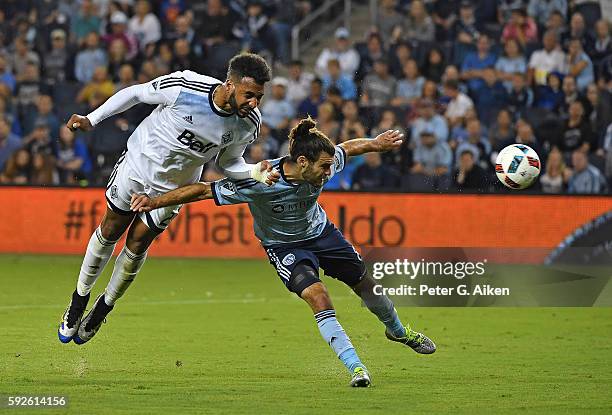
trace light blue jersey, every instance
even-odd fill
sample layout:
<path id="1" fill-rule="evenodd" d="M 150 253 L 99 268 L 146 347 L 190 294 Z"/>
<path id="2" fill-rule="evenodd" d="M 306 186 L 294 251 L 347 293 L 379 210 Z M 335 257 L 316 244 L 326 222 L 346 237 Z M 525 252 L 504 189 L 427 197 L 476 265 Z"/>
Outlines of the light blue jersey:
<path id="1" fill-rule="evenodd" d="M 298 242 L 317 237 L 321 234 L 327 222 L 327 215 L 317 201 L 324 187 L 317 187 L 305 182 L 288 182 L 284 173 L 283 165 L 289 156 L 269 161 L 281 174 L 281 179 L 271 187 L 252 179 L 236 180 L 226 178 L 212 183 L 212 192 L 216 205 L 223 205 L 248 203 L 254 222 L 254 232 L 264 246 L 268 246 L 277 244 Z M 331 177 L 345 167 L 346 153 L 340 146 L 336 146 L 334 161 L 331 167 Z"/>

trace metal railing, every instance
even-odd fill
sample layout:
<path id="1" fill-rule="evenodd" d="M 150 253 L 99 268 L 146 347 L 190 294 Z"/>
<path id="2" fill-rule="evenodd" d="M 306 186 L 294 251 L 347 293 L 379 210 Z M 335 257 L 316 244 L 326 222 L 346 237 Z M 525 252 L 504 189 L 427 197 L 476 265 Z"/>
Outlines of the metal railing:
<path id="1" fill-rule="evenodd" d="M 303 51 L 308 49 L 312 44 L 327 36 L 341 21 L 346 28 L 350 30 L 350 17 L 352 4 L 351 0 L 327 0 L 318 8 L 314 10 L 293 27 L 291 36 L 292 38 L 292 59 L 299 59 Z M 323 28 L 317 28 L 304 39 L 302 39 L 303 32 L 308 29 L 315 29 L 315 24 L 322 24 L 318 20 L 333 8 L 342 3 L 344 4 L 342 13 L 334 19 L 325 23 Z"/>

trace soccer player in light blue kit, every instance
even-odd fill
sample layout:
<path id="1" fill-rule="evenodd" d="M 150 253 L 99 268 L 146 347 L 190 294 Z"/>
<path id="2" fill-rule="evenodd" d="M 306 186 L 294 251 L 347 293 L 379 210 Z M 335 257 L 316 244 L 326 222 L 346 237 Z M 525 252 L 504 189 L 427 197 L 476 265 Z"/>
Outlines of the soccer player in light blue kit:
<path id="1" fill-rule="evenodd" d="M 132 195 L 131 209 L 136 212 L 145 212 L 167 206 L 213 198 L 217 205 L 247 203 L 254 219 L 254 229 L 279 277 L 286 287 L 306 301 L 312 310 L 322 336 L 352 375 L 350 386 L 365 387 L 371 384 L 370 375 L 358 356 L 349 338 L 338 321 L 328 291 L 319 278 L 319 266 L 327 275 L 347 283 L 386 327 L 385 333 L 388 339 L 405 344 L 418 353 L 429 354 L 436 350 L 435 344 L 427 337 L 402 324 L 392 302 L 387 296 L 373 294 L 375 282 L 367 273 L 361 256 L 328 219 L 325 212 L 317 201 L 325 183 L 336 173 L 344 168 L 347 157 L 370 152 L 382 152 L 398 148 L 402 141 L 402 135 L 396 131 L 387 131 L 373 139 L 360 139 L 350 140 L 336 146 L 321 132 L 315 128 L 315 122 L 310 118 L 302 120 L 290 133 L 289 155 L 269 162 L 280 172 L 281 180 L 271 187 L 251 179 L 236 180 L 228 178 L 211 183 L 198 183 L 182 187 L 152 199 L 145 195 Z"/>

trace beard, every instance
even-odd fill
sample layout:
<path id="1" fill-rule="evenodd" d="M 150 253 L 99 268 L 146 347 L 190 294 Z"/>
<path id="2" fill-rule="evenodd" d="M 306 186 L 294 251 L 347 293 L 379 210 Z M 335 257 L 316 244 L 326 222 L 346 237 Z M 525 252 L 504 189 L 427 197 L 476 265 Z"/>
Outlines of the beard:
<path id="1" fill-rule="evenodd" d="M 233 92 L 228 99 L 232 112 L 241 118 L 245 118 L 250 112 L 251 110 L 249 106 L 248 105 L 244 105 L 240 108 L 236 100 L 235 93 L 236 92 Z"/>

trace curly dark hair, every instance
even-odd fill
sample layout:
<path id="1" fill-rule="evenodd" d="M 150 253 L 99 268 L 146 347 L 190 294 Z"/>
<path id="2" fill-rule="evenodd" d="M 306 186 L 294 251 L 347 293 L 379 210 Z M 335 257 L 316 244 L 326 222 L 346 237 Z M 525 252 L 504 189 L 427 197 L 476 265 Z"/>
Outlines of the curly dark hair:
<path id="1" fill-rule="evenodd" d="M 247 77 L 253 78 L 257 84 L 262 85 L 271 80 L 271 70 L 267 62 L 261 56 L 250 53 L 242 53 L 235 56 L 230 60 L 228 69 L 227 78 L 240 79 Z"/>

